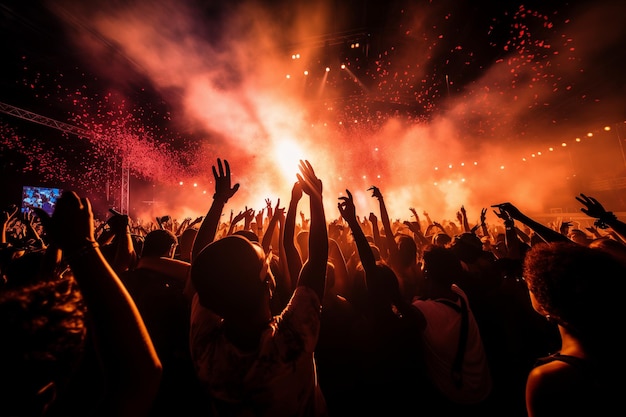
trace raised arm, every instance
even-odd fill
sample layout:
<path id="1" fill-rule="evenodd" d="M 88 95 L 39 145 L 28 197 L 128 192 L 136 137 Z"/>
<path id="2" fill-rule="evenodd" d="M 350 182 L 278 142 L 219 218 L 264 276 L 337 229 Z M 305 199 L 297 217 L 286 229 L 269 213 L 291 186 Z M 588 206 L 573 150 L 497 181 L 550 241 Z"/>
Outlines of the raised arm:
<path id="1" fill-rule="evenodd" d="M 269 213 L 273 213 L 270 218 L 268 223 L 267 228 L 261 241 L 263 249 L 267 254 L 271 250 L 272 242 L 276 242 L 279 240 L 275 238 L 276 229 L 280 219 L 280 217 L 275 215 L 277 210 L 279 210 L 280 200 L 281 199 L 277 199 L 276 207 L 274 211 L 268 210 Z M 284 215 L 284 208 L 281 208 L 282 211 L 281 215 Z M 277 254 L 280 248 L 275 248 Z"/>
<path id="2" fill-rule="evenodd" d="M 583 204 L 585 207 L 581 208 L 581 211 L 590 217 L 596 218 L 594 225 L 602 229 L 605 229 L 609 227 L 624 241 L 626 241 L 626 223 L 621 221 L 611 212 L 606 210 L 600 202 L 596 199 L 585 195 L 581 193 L 580 196 L 575 196 L 576 200 Z"/>
<path id="3" fill-rule="evenodd" d="M 300 160 L 300 172 L 297 176 L 303 192 L 309 196 L 310 200 L 309 246 L 309 257 L 303 266 L 298 279 L 298 285 L 304 285 L 309 287 L 316 292 L 321 301 L 324 295 L 329 246 L 327 228 L 322 196 L 322 181 L 318 179 L 309 161 L 304 161 Z"/>
<path id="4" fill-rule="evenodd" d="M 421 226 L 420 220 L 415 208 L 412 207 L 408 209 L 413 213 L 411 214 L 415 217 L 415 221 L 404 221 L 404 224 L 410 229 L 414 236 L 414 240 L 415 240 L 418 247 L 422 247 L 431 243 L 429 239 L 427 239 L 422 231 Z"/>
<path id="5" fill-rule="evenodd" d="M 521 259 L 523 255 L 521 246 L 522 244 L 518 236 L 514 221 L 507 211 L 500 209 L 499 211 L 493 210 L 494 214 L 498 217 L 503 220 L 504 225 L 505 229 L 505 242 L 506 246 L 507 258 L 516 259 Z"/>
<path id="6" fill-rule="evenodd" d="M 192 260 L 199 254 L 201 250 L 214 240 L 223 210 L 228 200 L 236 193 L 239 188 L 239 182 L 231 187 L 231 175 L 229 163 L 218 158 L 217 161 L 217 171 L 214 165 L 212 170 L 215 181 L 215 191 L 212 204 L 207 214 L 204 218 L 199 229 L 193 244 L 192 253 Z"/>
<path id="7" fill-rule="evenodd" d="M 89 311 L 98 355 L 101 360 L 106 379 L 105 386 L 105 395 L 95 414 L 102 415 L 133 416 L 148 415 L 159 386 L 162 368 L 144 323 L 133 301 L 120 280 L 101 253 L 95 239 L 93 214 L 89 200 L 85 198 L 80 199 L 76 193 L 67 190 L 59 199 L 53 217 L 46 222 L 52 241 L 60 248 L 78 283 Z"/>
<path id="8" fill-rule="evenodd" d="M 460 208 L 459 212 L 457 214 L 457 219 L 462 228 L 463 232 L 472 232 L 470 227 L 469 224 L 465 207 L 462 205 Z"/>
<path id="9" fill-rule="evenodd" d="M 287 211 L 284 230 L 283 242 L 287 264 L 292 281 L 295 285 L 295 279 L 299 274 L 302 267 L 302 260 L 295 244 L 295 227 L 298 204 L 302 197 L 302 188 L 299 182 L 296 181 L 292 188 L 291 197 Z"/>
<path id="10" fill-rule="evenodd" d="M 371 248 L 356 216 L 356 211 L 352 195 L 350 191 L 346 189 L 347 197 L 339 197 L 338 209 L 342 217 L 347 223 L 351 229 L 354 241 L 355 242 L 364 271 L 372 273 L 376 266 L 375 258 Z"/>
<path id="11" fill-rule="evenodd" d="M 559 232 L 548 227 L 534 220 L 522 213 L 519 209 L 509 202 L 493 205 L 492 207 L 498 208 L 502 211 L 505 211 L 511 218 L 524 224 L 534 231 L 541 239 L 547 242 L 566 241 L 571 242 L 568 238 L 564 236 Z"/>
<path id="12" fill-rule="evenodd" d="M 241 211 L 231 219 L 228 230 L 227 235 L 229 235 L 233 234 L 235 230 L 236 224 L 245 219 L 250 211 L 254 212 L 253 211 L 253 210 L 246 207 L 246 211 Z M 245 226 L 244 225 L 244 230 L 249 230 L 245 228 Z"/>
<path id="13" fill-rule="evenodd" d="M 1 212 L 0 215 L 0 244 L 6 244 L 7 240 L 6 231 L 9 223 L 15 216 L 19 209 L 18 205 L 11 205 L 8 209 Z"/>
<path id="14" fill-rule="evenodd" d="M 389 255 L 388 259 L 392 268 L 397 263 L 399 256 L 399 252 L 391 226 L 390 220 L 388 214 L 384 200 L 379 188 L 372 185 L 368 190 L 372 190 L 372 196 L 378 199 L 379 203 L 381 220 L 385 234 L 386 249 Z"/>

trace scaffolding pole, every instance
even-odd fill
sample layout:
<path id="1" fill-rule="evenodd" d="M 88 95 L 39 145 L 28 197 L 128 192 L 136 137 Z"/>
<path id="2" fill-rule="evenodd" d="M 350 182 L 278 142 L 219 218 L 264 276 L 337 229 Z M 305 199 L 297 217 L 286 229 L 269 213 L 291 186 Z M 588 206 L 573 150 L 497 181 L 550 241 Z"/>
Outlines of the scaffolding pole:
<path id="1" fill-rule="evenodd" d="M 40 115 L 5 103 L 0 102 L 0 112 L 25 120 L 33 122 L 84 138 L 93 138 L 97 135 L 87 130 Z M 121 193 L 120 204 L 120 212 L 124 214 L 129 214 L 129 193 L 130 171 L 130 165 L 127 158 L 122 157 Z"/>

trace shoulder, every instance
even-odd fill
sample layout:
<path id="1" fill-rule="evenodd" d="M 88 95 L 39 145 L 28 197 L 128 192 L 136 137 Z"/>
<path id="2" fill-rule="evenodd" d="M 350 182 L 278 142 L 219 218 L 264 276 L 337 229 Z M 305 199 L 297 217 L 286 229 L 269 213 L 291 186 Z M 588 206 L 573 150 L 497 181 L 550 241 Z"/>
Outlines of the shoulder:
<path id="1" fill-rule="evenodd" d="M 526 386 L 526 406 L 530 416 L 577 415 L 608 415 L 621 406 L 622 391 L 615 389 L 616 383 L 612 380 L 597 379 L 588 373 L 588 367 L 566 362 L 557 357 L 550 358 L 542 364 L 532 369 L 528 376 Z"/>
<path id="2" fill-rule="evenodd" d="M 578 404 L 581 409 L 590 404 L 597 394 L 594 384 L 592 375 L 590 375 L 583 359 L 556 354 L 539 359 L 538 364 L 530 372 L 527 379 L 526 392 L 527 401 L 532 408 L 545 408 L 548 404 L 559 405 L 563 407 L 567 404 Z"/>
<path id="3" fill-rule="evenodd" d="M 289 340 L 294 337 L 304 342 L 305 348 L 307 350 L 313 351 L 319 335 L 321 316 L 321 304 L 316 292 L 305 286 L 298 286 L 294 292 L 288 304 L 279 316 L 276 317 L 275 324 L 277 331 L 276 335 L 288 335 Z"/>

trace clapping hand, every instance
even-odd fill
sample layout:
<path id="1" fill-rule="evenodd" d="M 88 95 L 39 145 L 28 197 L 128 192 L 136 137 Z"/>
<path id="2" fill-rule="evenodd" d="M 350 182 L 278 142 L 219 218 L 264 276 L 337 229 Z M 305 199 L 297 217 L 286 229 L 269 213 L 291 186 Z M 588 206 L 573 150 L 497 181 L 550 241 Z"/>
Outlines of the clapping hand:
<path id="1" fill-rule="evenodd" d="M 302 187 L 302 191 L 311 197 L 320 198 L 322 197 L 322 181 L 316 177 L 315 173 L 309 161 L 304 160 L 300 160 L 300 168 L 301 174 L 296 174 L 299 182 Z"/>

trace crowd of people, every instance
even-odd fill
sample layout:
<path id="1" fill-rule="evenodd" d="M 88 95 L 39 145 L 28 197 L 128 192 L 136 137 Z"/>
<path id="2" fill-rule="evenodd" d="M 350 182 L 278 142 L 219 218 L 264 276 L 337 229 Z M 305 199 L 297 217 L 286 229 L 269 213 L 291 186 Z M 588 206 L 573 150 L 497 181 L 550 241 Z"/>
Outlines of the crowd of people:
<path id="1" fill-rule="evenodd" d="M 0 211 L 0 335 L 0 416 L 307 416 L 332 417 L 368 414 L 398 416 L 500 416 L 609 415 L 619 411 L 624 363 L 607 350 L 617 347 L 625 314 L 621 304 L 626 274 L 626 224 L 590 195 L 575 196 L 595 226 L 582 230 L 567 222 L 552 226 L 536 221 L 509 202 L 491 202 L 482 211 L 478 224 L 471 224 L 463 206 L 457 212 L 457 223 L 436 221 L 410 207 L 411 219 L 391 222 L 381 188 L 369 188 L 379 207 L 378 213 L 357 213 L 350 189 L 337 200 L 338 220 L 328 221 L 322 180 L 308 161 L 301 161 L 287 205 L 267 200 L 264 210 L 244 209 L 224 222 L 223 211 L 241 185 L 232 182 L 229 161 L 218 159 L 213 168 L 215 191 L 205 216 L 180 222 L 163 215 L 148 227 L 139 227 L 126 215 L 113 211 L 107 220 L 95 220 L 89 200 L 65 190 L 51 216 L 43 210 L 22 214 L 16 205 Z M 487 210 L 493 209 L 505 233 L 486 223 Z M 298 211 L 304 197 L 308 201 L 310 219 Z"/>

